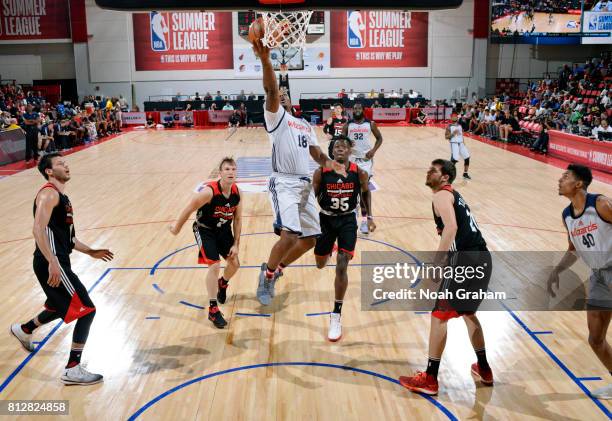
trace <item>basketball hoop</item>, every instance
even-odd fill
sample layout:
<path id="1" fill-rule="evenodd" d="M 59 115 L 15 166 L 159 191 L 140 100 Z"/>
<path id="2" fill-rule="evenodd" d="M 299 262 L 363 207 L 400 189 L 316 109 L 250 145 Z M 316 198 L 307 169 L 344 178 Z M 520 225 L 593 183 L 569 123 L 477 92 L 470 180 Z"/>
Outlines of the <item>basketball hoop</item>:
<path id="1" fill-rule="evenodd" d="M 306 34 L 308 25 L 313 11 L 307 10 L 302 10 L 298 11 L 265 11 L 261 12 L 264 25 L 264 36 L 262 40 L 263 44 L 269 48 L 277 48 L 283 50 L 288 50 L 292 48 L 303 49 L 306 42 Z"/>

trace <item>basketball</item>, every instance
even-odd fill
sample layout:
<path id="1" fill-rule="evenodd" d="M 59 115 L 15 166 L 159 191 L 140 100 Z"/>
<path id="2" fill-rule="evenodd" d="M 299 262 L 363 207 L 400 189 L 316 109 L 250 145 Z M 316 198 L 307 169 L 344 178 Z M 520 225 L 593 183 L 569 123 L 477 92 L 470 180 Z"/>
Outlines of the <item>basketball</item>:
<path id="1" fill-rule="evenodd" d="M 259 17 L 249 25 L 248 37 L 249 41 L 253 44 L 262 39 L 264 35 L 263 18 Z"/>

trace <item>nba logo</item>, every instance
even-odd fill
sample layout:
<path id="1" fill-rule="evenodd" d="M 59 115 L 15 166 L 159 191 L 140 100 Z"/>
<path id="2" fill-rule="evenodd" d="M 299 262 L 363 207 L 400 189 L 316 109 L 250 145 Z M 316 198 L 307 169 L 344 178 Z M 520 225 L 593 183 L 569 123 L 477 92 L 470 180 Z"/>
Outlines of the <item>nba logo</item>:
<path id="1" fill-rule="evenodd" d="M 366 29 L 363 17 L 361 11 L 347 11 L 347 42 L 348 48 L 364 48 L 366 45 Z"/>
<path id="2" fill-rule="evenodd" d="M 151 43 L 151 47 L 153 51 L 166 51 L 169 49 L 168 36 L 168 27 L 166 21 L 164 17 L 161 13 L 157 12 L 150 12 Z"/>
<path id="3" fill-rule="evenodd" d="M 597 15 L 591 15 L 589 18 L 588 26 L 588 30 L 591 31 L 596 31 L 597 29 Z"/>

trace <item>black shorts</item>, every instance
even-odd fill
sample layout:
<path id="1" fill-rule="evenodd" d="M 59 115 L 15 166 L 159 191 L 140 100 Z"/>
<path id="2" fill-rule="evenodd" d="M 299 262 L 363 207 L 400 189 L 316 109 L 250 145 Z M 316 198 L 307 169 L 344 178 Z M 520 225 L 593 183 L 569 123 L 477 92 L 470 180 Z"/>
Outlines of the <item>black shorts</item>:
<path id="1" fill-rule="evenodd" d="M 354 254 L 355 247 L 357 239 L 357 221 L 355 212 L 346 215 L 332 216 L 320 213 L 320 225 L 322 234 L 317 239 L 314 251 L 315 255 L 320 256 L 327 256 L 331 254 L 333 249 L 334 244 L 337 239 L 338 245 L 338 250 L 347 254 L 352 258 Z"/>
<path id="2" fill-rule="evenodd" d="M 447 320 L 465 315 L 471 315 L 475 313 L 482 302 L 482 298 L 465 297 L 466 294 L 479 293 L 486 293 L 493 269 L 492 264 L 491 253 L 485 248 L 474 251 L 457 251 L 449 253 L 449 259 L 447 267 L 451 267 L 456 275 L 455 277 L 442 280 L 438 292 L 448 292 L 451 298 L 437 300 L 432 315 L 442 320 Z"/>
<path id="3" fill-rule="evenodd" d="M 47 283 L 49 276 L 47 260 L 43 257 L 39 257 L 35 256 L 33 262 L 33 269 L 40 284 L 47 297 L 44 306 L 47 311 L 56 312 L 61 316 L 65 323 L 69 323 L 74 320 L 78 319 L 94 311 L 95 307 L 84 285 L 82 284 L 77 275 L 72 272 L 69 257 L 58 257 L 61 270 L 61 284 L 57 287 L 52 287 Z"/>
<path id="4" fill-rule="evenodd" d="M 214 264 L 220 261 L 220 257 L 227 258 L 230 250 L 234 243 L 234 237 L 231 228 L 215 229 L 216 230 L 202 227 L 194 223 L 193 228 L 194 233 L 199 250 L 198 255 L 198 264 Z"/>

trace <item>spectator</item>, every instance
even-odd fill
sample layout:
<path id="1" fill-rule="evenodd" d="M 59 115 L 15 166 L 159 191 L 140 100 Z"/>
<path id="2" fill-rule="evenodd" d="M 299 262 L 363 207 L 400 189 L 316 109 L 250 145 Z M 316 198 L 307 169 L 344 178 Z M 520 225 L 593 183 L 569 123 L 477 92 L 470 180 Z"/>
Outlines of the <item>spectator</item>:
<path id="1" fill-rule="evenodd" d="M 213 99 L 211 94 L 209 93 L 211 92 L 206 92 L 205 96 L 204 97 L 204 101 L 211 101 Z"/>
<path id="2" fill-rule="evenodd" d="M 379 102 L 378 100 L 375 100 L 372 106 L 372 108 L 382 108 L 382 106 Z"/>
<path id="3" fill-rule="evenodd" d="M 350 91 L 348 95 L 348 99 L 351 100 L 355 100 L 358 96 L 354 91 L 353 89 L 350 89 Z"/>
<path id="4" fill-rule="evenodd" d="M 394 101 L 390 107 L 391 108 L 400 108 L 400 106 L 397 101 Z"/>
<path id="5" fill-rule="evenodd" d="M 234 110 L 233 114 L 230 116 L 229 121 L 228 127 L 230 128 L 235 127 L 233 128 L 238 128 L 240 124 L 241 117 L 240 112 L 239 110 Z"/>
<path id="6" fill-rule="evenodd" d="M 215 111 L 217 110 L 217 106 L 215 102 L 212 102 L 210 107 L 209 110 L 211 111 Z"/>
<path id="7" fill-rule="evenodd" d="M 418 98 L 419 94 L 419 93 L 410 89 L 408 93 L 408 98 L 413 99 L 414 99 Z"/>
<path id="8" fill-rule="evenodd" d="M 145 128 L 155 128 L 156 126 L 156 124 L 151 114 L 148 114 L 146 119 L 146 123 Z"/>
<path id="9" fill-rule="evenodd" d="M 346 98 L 347 96 L 345 89 L 346 88 L 342 88 L 340 92 L 337 94 L 338 98 Z"/>
<path id="10" fill-rule="evenodd" d="M 167 111 L 164 115 L 162 119 L 162 124 L 163 124 L 165 128 L 172 128 L 174 125 L 174 118 L 171 112 L 169 111 Z"/>
<path id="11" fill-rule="evenodd" d="M 393 88 L 389 96 L 389 98 L 399 98 L 400 96 Z"/>
<path id="12" fill-rule="evenodd" d="M 231 104 L 230 102 L 226 102 L 226 103 L 223 108 L 223 110 L 234 110 L 234 108 Z"/>
<path id="13" fill-rule="evenodd" d="M 36 160 L 38 159 L 38 135 L 39 129 L 38 129 L 40 122 L 39 113 L 33 111 L 32 104 L 28 104 L 26 108 L 26 112 L 22 115 L 26 137 L 26 143 L 25 160 L 27 164 L 31 159 Z"/>
<path id="14" fill-rule="evenodd" d="M 222 101 L 223 99 L 223 98 L 219 90 L 218 90 L 214 98 L 215 101 Z"/>
<path id="15" fill-rule="evenodd" d="M 419 103 L 417 103 L 415 107 L 419 110 L 411 122 L 414 124 L 418 124 L 423 125 L 426 123 L 426 115 L 421 107 Z"/>
<path id="16" fill-rule="evenodd" d="M 374 89 L 373 89 L 369 92 L 368 97 L 369 98 L 377 98 L 378 96 Z"/>
<path id="17" fill-rule="evenodd" d="M 245 94 L 244 90 L 241 90 L 239 96 L 238 94 L 236 99 L 240 101 L 245 101 L 247 98 Z"/>
<path id="18" fill-rule="evenodd" d="M 612 133 L 612 127 L 609 126 L 607 119 L 602 119 L 600 124 L 596 127 L 592 129 L 592 137 L 596 139 L 599 139 L 599 134 L 602 133 Z"/>

